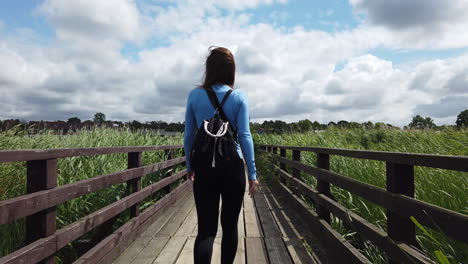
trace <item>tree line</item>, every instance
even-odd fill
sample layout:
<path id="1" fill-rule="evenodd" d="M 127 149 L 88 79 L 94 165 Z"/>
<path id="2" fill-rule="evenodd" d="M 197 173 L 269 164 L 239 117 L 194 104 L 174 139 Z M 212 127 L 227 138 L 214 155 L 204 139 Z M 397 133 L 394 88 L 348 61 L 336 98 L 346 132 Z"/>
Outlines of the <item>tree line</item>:
<path id="1" fill-rule="evenodd" d="M 72 132 L 82 129 L 91 129 L 96 126 L 118 128 L 129 128 L 134 131 L 143 129 L 156 131 L 173 132 L 183 132 L 185 127 L 184 122 L 180 122 L 170 123 L 162 121 L 148 121 L 143 123 L 136 120 L 126 122 L 107 120 L 104 113 L 99 112 L 94 115 L 93 120 L 88 120 L 82 121 L 77 117 L 72 117 L 65 121 L 32 121 L 28 122 L 18 119 L 0 120 L 0 130 L 6 130 L 16 126 L 26 129 L 32 128 L 37 130 L 46 129 L 60 130 L 65 133 Z M 370 121 L 362 123 L 342 120 L 337 122 L 332 121 L 326 124 L 322 124 L 317 121 L 313 122 L 307 119 L 289 123 L 281 120 L 269 120 L 261 123 L 251 122 L 251 130 L 260 133 L 288 133 L 326 130 L 331 127 L 346 129 L 353 129 L 360 128 L 371 129 L 392 128 L 399 129 L 397 127 L 387 123 L 380 122 L 374 123 Z M 404 129 L 434 129 L 438 127 L 432 118 L 416 115 Z M 456 122 L 452 127 L 464 128 L 468 128 L 468 108 L 458 114 Z"/>

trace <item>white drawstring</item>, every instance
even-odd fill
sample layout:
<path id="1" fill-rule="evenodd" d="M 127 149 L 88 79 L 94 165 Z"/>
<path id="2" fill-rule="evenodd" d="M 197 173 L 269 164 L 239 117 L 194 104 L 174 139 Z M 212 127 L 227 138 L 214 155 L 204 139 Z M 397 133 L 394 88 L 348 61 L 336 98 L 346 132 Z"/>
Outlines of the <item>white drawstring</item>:
<path id="1" fill-rule="evenodd" d="M 227 130 L 228 122 L 223 123 L 219 129 L 216 134 L 212 134 L 208 129 L 208 122 L 206 119 L 204 122 L 204 128 L 206 132 L 209 136 L 214 137 L 215 139 L 213 151 L 212 167 L 215 167 L 216 146 L 217 140 L 218 138 L 223 136 L 226 134 Z"/>

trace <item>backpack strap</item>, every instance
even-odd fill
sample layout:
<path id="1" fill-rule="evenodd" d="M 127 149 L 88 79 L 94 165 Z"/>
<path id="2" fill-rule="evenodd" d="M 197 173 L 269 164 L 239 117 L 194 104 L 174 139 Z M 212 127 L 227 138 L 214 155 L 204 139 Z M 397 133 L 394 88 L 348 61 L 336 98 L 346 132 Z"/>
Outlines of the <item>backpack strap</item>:
<path id="1" fill-rule="evenodd" d="M 229 121 L 223 109 L 223 106 L 229 96 L 233 91 L 232 89 L 228 90 L 224 96 L 220 104 L 219 101 L 215 93 L 212 89 L 205 89 L 210 100 L 210 101 L 215 109 L 220 115 L 223 120 Z M 234 128 L 231 122 L 229 122 L 229 125 L 234 132 L 235 134 L 235 138 L 237 138 L 237 129 L 234 129 Z"/>

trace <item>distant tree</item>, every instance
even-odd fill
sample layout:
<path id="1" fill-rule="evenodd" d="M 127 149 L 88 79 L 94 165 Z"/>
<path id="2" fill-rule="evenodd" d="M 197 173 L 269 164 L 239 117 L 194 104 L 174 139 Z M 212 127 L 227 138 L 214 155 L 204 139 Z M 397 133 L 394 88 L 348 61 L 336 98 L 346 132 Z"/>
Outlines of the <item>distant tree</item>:
<path id="1" fill-rule="evenodd" d="M 136 120 L 134 120 L 130 123 L 130 127 L 133 129 L 141 129 L 143 126 L 143 124 Z"/>
<path id="2" fill-rule="evenodd" d="M 288 124 L 286 122 L 279 120 L 275 120 L 273 124 L 272 125 L 273 129 L 275 133 L 282 133 L 288 130 Z"/>
<path id="3" fill-rule="evenodd" d="M 349 122 L 344 120 L 341 120 L 337 122 L 337 126 L 341 128 L 348 128 Z"/>
<path id="4" fill-rule="evenodd" d="M 362 126 L 366 128 L 366 129 L 370 129 L 374 128 L 374 124 L 370 121 L 362 123 Z"/>
<path id="5" fill-rule="evenodd" d="M 316 130 L 321 130 L 321 125 L 318 121 L 314 121 L 312 125 L 313 129 Z"/>
<path id="6" fill-rule="evenodd" d="M 354 129 L 361 128 L 362 128 L 362 125 L 359 123 L 355 122 L 351 122 L 348 124 L 348 128 Z"/>
<path id="7" fill-rule="evenodd" d="M 468 128 L 468 109 L 466 109 L 458 114 L 456 122 L 457 127 L 461 127 Z"/>
<path id="8" fill-rule="evenodd" d="M 432 128 L 436 126 L 432 119 L 429 117 L 427 117 L 425 118 L 419 115 L 417 115 L 413 117 L 412 121 L 408 126 L 411 128 L 423 129 L 424 128 Z"/>
<path id="9" fill-rule="evenodd" d="M 77 117 L 73 117 L 69 118 L 67 122 L 70 123 L 79 123 L 77 124 L 81 123 L 81 119 L 80 119 Z"/>
<path id="10" fill-rule="evenodd" d="M 328 123 L 328 127 L 335 126 L 337 125 L 335 122 L 331 121 Z"/>
<path id="11" fill-rule="evenodd" d="M 301 132 L 306 132 L 312 130 L 313 126 L 313 124 L 310 120 L 306 119 L 304 120 L 302 120 L 298 121 L 298 126 Z"/>
<path id="12" fill-rule="evenodd" d="M 105 114 L 100 112 L 97 112 L 94 116 L 93 122 L 94 121 L 96 123 L 101 123 L 105 122 L 106 118 Z"/>
<path id="13" fill-rule="evenodd" d="M 385 123 L 381 122 L 377 122 L 376 124 L 375 122 L 375 127 L 376 129 L 380 129 L 387 128 L 387 125 Z"/>

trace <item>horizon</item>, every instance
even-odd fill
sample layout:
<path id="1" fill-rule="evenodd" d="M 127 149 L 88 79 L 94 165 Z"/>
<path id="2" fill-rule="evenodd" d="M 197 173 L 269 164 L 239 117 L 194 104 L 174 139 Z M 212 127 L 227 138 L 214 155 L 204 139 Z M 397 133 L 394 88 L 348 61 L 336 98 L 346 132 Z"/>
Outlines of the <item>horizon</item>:
<path id="1" fill-rule="evenodd" d="M 237 66 L 235 89 L 243 90 L 249 101 L 251 122 L 260 123 L 271 120 L 281 120 L 289 123 L 307 119 L 324 124 L 334 121 L 386 123 L 401 127 L 409 124 L 414 116 L 431 117 L 438 126 L 455 124 L 456 116 L 468 107 L 468 35 L 464 33 L 468 25 L 468 1 L 421 0 L 405 1 L 359 0 L 308 1 L 304 0 L 215 0 L 204 1 L 140 0 L 90 1 L 29 0 L 21 1 L 8 0 L 0 2 L 0 59 L 3 63 L 0 69 L 0 119 L 41 120 L 65 120 L 75 116 L 84 120 L 98 112 L 108 113 L 107 119 L 124 122 L 132 120 L 183 122 L 186 101 L 189 91 L 201 82 L 209 45 L 225 46 L 233 52 Z"/>

